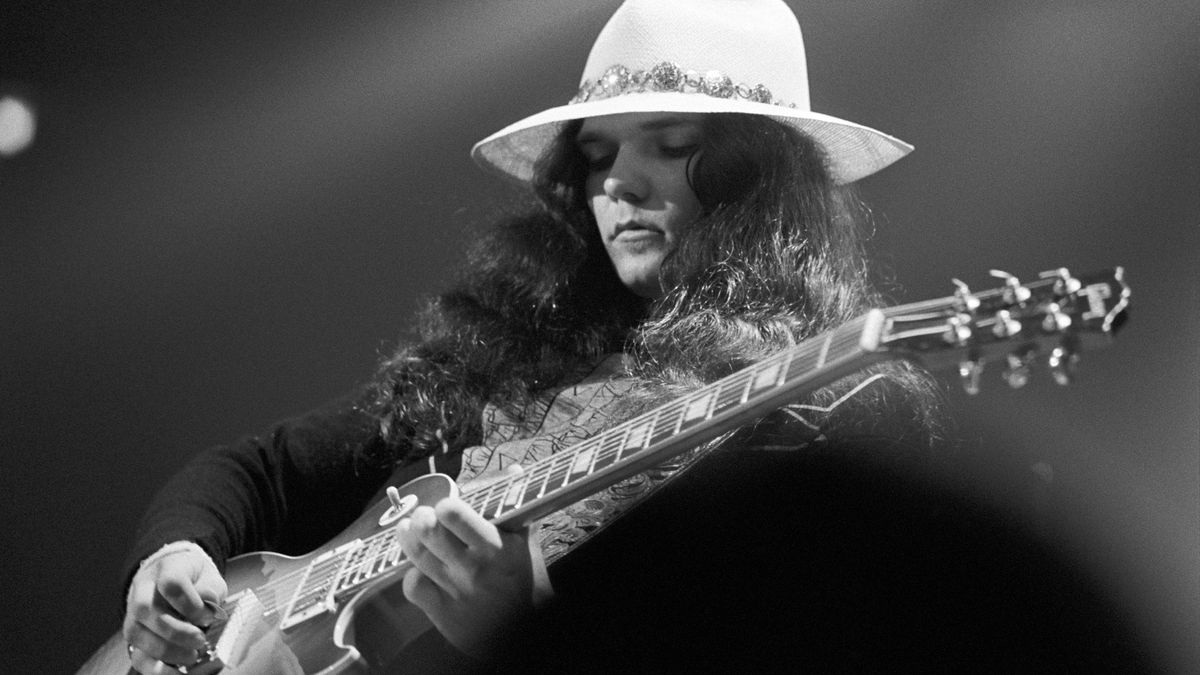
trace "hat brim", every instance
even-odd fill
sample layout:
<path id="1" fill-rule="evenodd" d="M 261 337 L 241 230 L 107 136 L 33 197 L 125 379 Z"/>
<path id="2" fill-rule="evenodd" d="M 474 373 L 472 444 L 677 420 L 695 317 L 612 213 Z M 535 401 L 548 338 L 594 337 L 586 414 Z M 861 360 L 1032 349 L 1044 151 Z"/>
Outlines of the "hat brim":
<path id="1" fill-rule="evenodd" d="M 479 163 L 525 182 L 532 178 L 534 164 L 560 131 L 563 123 L 574 120 L 633 112 L 742 113 L 766 116 L 797 129 L 813 138 L 826 152 L 832 176 L 837 183 L 850 183 L 873 173 L 895 162 L 913 150 L 913 146 L 878 130 L 820 113 L 739 99 L 723 99 L 695 93 L 645 92 L 555 107 L 541 112 L 514 123 L 478 142 L 472 149 L 472 157 Z"/>

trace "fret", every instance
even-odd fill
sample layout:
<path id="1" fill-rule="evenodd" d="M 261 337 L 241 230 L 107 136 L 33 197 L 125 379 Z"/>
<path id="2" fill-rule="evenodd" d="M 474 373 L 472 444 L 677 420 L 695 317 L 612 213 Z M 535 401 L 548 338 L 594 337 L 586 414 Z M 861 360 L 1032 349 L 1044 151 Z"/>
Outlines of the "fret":
<path id="1" fill-rule="evenodd" d="M 836 331 L 822 338 L 819 343 L 803 345 L 792 353 L 786 362 L 789 373 L 795 373 L 799 376 L 803 376 L 809 373 L 820 369 L 830 360 L 831 352 L 834 359 L 840 358 L 849 352 L 845 348 L 845 335 Z M 857 345 L 857 339 L 852 344 Z"/>
<path id="2" fill-rule="evenodd" d="M 544 460 L 534 464 L 525 472 L 532 487 L 537 487 L 532 497 L 526 495 L 526 501 L 540 497 L 546 492 L 547 486 L 547 480 L 550 469 L 550 463 Z"/>
<path id="3" fill-rule="evenodd" d="M 581 448 L 581 451 L 575 454 L 570 470 L 569 478 L 572 483 L 579 478 L 590 474 L 592 461 L 598 450 L 598 444 L 589 444 L 588 446 Z"/>
<path id="4" fill-rule="evenodd" d="M 785 361 L 765 363 L 763 368 L 754 374 L 749 387 L 748 396 L 756 394 L 766 390 L 771 389 L 781 382 L 786 374 L 787 370 Z"/>
<path id="5" fill-rule="evenodd" d="M 567 485 L 570 474 L 570 470 L 575 458 L 569 453 L 563 453 L 552 456 L 551 465 L 546 481 L 546 488 L 547 492 L 551 492 Z"/>
<path id="6" fill-rule="evenodd" d="M 654 430 L 649 441 L 648 445 L 655 445 L 662 441 L 666 440 L 678 433 L 683 420 L 681 413 L 686 406 L 686 401 L 673 401 L 660 409 L 660 414 L 656 416 L 656 421 Z M 675 421 L 668 424 L 659 423 L 668 415 L 673 416 Z"/>
<path id="7" fill-rule="evenodd" d="M 508 510 L 507 497 L 513 491 L 517 478 L 506 478 L 491 487 L 494 493 L 488 502 L 488 507 L 489 511 L 481 514 L 486 517 L 493 518 L 499 517 Z"/>
<path id="8" fill-rule="evenodd" d="M 373 562 L 380 543 L 378 538 L 372 538 L 365 541 L 365 545 L 360 547 L 352 553 L 347 563 L 345 571 L 340 575 L 339 588 L 343 588 L 349 585 L 356 585 L 369 578 L 373 566 Z"/>
<path id="9" fill-rule="evenodd" d="M 708 417 L 708 413 L 713 407 L 713 402 L 717 396 L 712 392 L 706 392 L 688 402 L 688 407 L 684 408 L 683 417 L 686 422 L 690 422 L 695 419 L 703 419 Z"/>
<path id="10" fill-rule="evenodd" d="M 711 415 L 711 411 L 716 399 L 716 392 L 710 391 L 702 391 L 699 395 L 689 399 L 685 408 L 684 408 L 679 428 L 683 429 L 706 420 Z"/>
<path id="11" fill-rule="evenodd" d="M 379 535 L 379 544 L 376 551 L 371 570 L 370 578 L 375 578 L 394 567 L 398 563 L 397 552 L 397 538 L 394 528 L 388 528 Z"/>
<path id="12" fill-rule="evenodd" d="M 363 581 L 367 581 L 375 578 L 378 572 L 377 569 L 383 557 L 384 551 L 385 537 L 373 537 L 368 552 L 364 557 L 363 563 L 357 577 Z"/>
<path id="13" fill-rule="evenodd" d="M 404 559 L 398 536 L 393 528 L 388 528 L 362 540 L 360 546 L 350 553 L 342 570 L 332 575 L 333 581 L 330 597 L 343 596 L 378 578 L 384 574 L 398 567 Z"/>
<path id="14" fill-rule="evenodd" d="M 619 448 L 615 447 L 611 449 L 605 448 L 596 453 L 589 473 L 594 473 L 616 462 L 620 456 Z"/>
<path id="15" fill-rule="evenodd" d="M 787 361 L 789 372 L 806 373 L 812 368 L 811 364 L 815 362 L 819 357 L 819 353 L 814 353 L 812 349 L 806 350 L 797 350 Z"/>
<path id="16" fill-rule="evenodd" d="M 521 504 L 521 498 L 526 486 L 527 481 L 524 476 L 518 476 L 508 481 L 509 486 L 505 493 L 501 504 L 505 507 L 511 507 L 515 508 Z"/>
<path id="17" fill-rule="evenodd" d="M 521 498 L 520 503 L 527 503 L 536 499 L 540 496 L 544 489 L 544 480 L 538 477 L 536 470 L 526 474 L 526 485 Z"/>
<path id="18" fill-rule="evenodd" d="M 399 565 L 403 554 L 398 537 L 394 529 L 389 529 L 389 534 L 386 551 L 383 563 L 388 570 Z"/>
<path id="19" fill-rule="evenodd" d="M 478 511 L 485 517 L 494 517 L 500 514 L 503 503 L 504 496 L 507 492 L 509 480 L 505 480 L 491 485 L 486 488 L 484 506 Z"/>
<path id="20" fill-rule="evenodd" d="M 626 425 L 618 429 L 618 433 L 606 434 L 602 435 L 600 444 L 592 457 L 587 473 L 591 474 L 610 465 L 620 457 L 620 450 L 626 442 L 632 427 Z"/>
<path id="21" fill-rule="evenodd" d="M 488 497 L 490 493 L 490 486 L 484 486 L 466 495 L 465 498 L 471 507 L 482 515 L 486 516 L 488 501 Z"/>
<path id="22" fill-rule="evenodd" d="M 858 352 L 860 337 L 865 323 L 861 320 L 855 320 L 842 327 L 830 332 L 821 340 L 818 355 L 806 368 L 813 370 L 823 368 L 828 363 Z"/>
<path id="23" fill-rule="evenodd" d="M 750 386 L 753 381 L 753 373 L 740 372 L 719 383 L 719 391 L 714 406 L 714 412 L 719 413 L 745 402 Z"/>
<path id="24" fill-rule="evenodd" d="M 620 434 L 609 432 L 589 439 L 579 446 L 578 450 L 571 453 L 568 471 L 567 484 L 572 482 L 591 473 L 591 467 L 595 457 L 605 443 L 610 441 L 614 437 Z"/>
<path id="25" fill-rule="evenodd" d="M 611 432 L 607 432 L 601 435 L 597 452 L 601 455 L 617 455 L 625 443 L 630 430 L 628 425 L 624 425 Z"/>
<path id="26" fill-rule="evenodd" d="M 830 334 L 826 339 L 822 341 L 821 348 L 813 367 L 818 368 L 822 367 L 826 362 L 828 352 L 833 340 L 834 334 Z"/>
<path id="27" fill-rule="evenodd" d="M 487 495 L 489 488 L 485 486 L 477 489 L 467 494 L 463 495 L 464 500 L 470 505 L 472 509 L 482 514 L 484 513 L 487 503 Z"/>
<path id="28" fill-rule="evenodd" d="M 629 427 L 626 437 L 621 447 L 621 452 L 622 456 L 628 456 L 627 450 L 640 450 L 648 445 L 654 422 L 652 419 L 647 419 L 642 418 L 635 419 Z"/>

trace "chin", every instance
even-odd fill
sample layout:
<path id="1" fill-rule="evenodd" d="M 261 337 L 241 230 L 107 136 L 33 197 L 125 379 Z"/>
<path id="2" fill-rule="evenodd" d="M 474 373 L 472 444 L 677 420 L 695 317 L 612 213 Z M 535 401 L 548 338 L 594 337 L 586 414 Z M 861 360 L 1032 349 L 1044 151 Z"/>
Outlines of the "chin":
<path id="1" fill-rule="evenodd" d="M 658 251 L 644 253 L 640 255 L 612 255 L 614 269 L 623 285 L 633 293 L 644 298 L 656 298 L 662 295 L 661 281 L 659 275 L 660 266 L 665 255 Z"/>
<path id="2" fill-rule="evenodd" d="M 631 278 L 622 277 L 622 282 L 630 292 L 640 297 L 648 299 L 654 299 L 662 296 L 662 288 L 657 276 L 650 278 L 643 277 Z"/>

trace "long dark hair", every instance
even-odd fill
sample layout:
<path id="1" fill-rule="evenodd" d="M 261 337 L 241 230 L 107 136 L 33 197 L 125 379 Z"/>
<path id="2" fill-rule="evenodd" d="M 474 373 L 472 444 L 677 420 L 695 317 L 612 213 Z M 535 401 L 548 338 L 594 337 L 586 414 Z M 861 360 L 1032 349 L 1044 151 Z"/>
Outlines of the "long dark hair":
<path id="1" fill-rule="evenodd" d="M 419 340 L 402 347 L 381 365 L 376 401 L 388 448 L 386 461 L 411 460 L 480 442 L 482 409 L 487 403 L 518 406 L 610 353 L 629 353 L 633 375 L 646 384 L 629 407 L 630 414 L 676 393 L 713 380 L 798 341 L 839 325 L 880 302 L 870 283 L 861 230 L 866 212 L 852 190 L 833 183 L 821 150 L 809 137 L 766 117 L 715 113 L 704 117 L 703 142 L 689 165 L 689 180 L 702 205 L 702 214 L 663 263 L 664 296 L 650 303 L 627 290 L 618 279 L 601 242 L 583 190 L 589 166 L 574 142 L 581 123 L 568 123 L 538 163 L 532 187 L 538 204 L 525 214 L 503 219 L 478 238 L 453 289 L 430 301 L 420 316 Z M 927 431 L 936 428 L 936 393 L 926 376 L 904 365 L 882 367 L 895 385 L 887 396 L 866 397 L 860 406 L 904 408 Z M 849 380 L 814 395 L 828 401 L 854 383 Z"/>

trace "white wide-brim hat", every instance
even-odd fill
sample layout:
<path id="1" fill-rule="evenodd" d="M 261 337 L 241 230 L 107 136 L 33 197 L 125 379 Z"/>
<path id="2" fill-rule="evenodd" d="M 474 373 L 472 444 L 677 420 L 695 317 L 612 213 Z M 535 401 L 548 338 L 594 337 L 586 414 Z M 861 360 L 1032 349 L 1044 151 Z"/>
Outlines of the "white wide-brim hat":
<path id="1" fill-rule="evenodd" d="M 568 121 L 630 112 L 743 113 L 767 116 L 797 129 L 813 138 L 825 151 L 834 181 L 847 184 L 880 170 L 912 151 L 912 146 L 879 130 L 811 111 L 805 50 L 798 20 L 782 0 L 628 0 L 620 6 L 598 36 L 588 58 L 577 94 L 569 103 L 543 111 L 508 126 L 477 143 L 471 151 L 476 161 L 523 181 L 532 179 L 534 164 Z"/>

